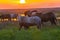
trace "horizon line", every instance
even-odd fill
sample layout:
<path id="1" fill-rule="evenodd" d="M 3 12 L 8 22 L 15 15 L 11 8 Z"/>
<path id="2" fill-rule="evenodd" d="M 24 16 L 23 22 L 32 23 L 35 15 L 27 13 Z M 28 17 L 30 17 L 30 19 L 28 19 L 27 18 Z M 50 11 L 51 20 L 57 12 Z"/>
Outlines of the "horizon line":
<path id="1" fill-rule="evenodd" d="M 0 10 L 5 9 L 41 9 L 39 8 L 0 8 Z M 60 7 L 46 7 L 49 8 L 60 8 Z M 43 8 L 44 8 L 44 7 L 43 6 Z"/>

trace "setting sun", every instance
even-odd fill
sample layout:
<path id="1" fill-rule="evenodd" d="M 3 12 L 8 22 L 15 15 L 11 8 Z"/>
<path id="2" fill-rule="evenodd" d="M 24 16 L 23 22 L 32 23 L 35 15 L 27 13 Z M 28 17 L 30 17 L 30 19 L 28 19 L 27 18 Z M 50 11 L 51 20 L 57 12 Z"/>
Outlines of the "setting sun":
<path id="1" fill-rule="evenodd" d="M 60 0 L 48 0 L 50 1 L 46 0 L 0 0 L 0 9 L 24 9 L 37 8 L 49 8 L 60 7 Z"/>
<path id="2" fill-rule="evenodd" d="M 21 5 L 22 4 L 25 4 L 26 3 L 25 0 L 20 0 Z"/>

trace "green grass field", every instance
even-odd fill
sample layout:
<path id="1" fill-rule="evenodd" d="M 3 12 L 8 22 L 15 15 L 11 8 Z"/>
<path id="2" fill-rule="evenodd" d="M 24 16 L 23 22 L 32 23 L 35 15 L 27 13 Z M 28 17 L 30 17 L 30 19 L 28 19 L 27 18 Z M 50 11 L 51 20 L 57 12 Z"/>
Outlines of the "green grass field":
<path id="1" fill-rule="evenodd" d="M 19 26 L 18 23 L 0 23 L 0 40 L 60 40 L 60 25 L 56 26 L 52 25 L 47 25 L 41 27 L 43 28 L 39 30 L 35 27 L 37 26 L 31 26 L 28 30 L 24 30 L 23 27 L 19 32 L 18 28 L 19 30 Z"/>

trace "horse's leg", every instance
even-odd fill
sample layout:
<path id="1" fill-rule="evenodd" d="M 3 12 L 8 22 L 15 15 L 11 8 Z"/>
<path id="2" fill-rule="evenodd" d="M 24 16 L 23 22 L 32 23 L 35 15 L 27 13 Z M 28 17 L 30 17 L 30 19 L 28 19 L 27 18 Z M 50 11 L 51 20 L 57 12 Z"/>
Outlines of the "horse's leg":
<path id="1" fill-rule="evenodd" d="M 55 19 L 53 22 L 54 25 L 57 25 Z"/>
<path id="2" fill-rule="evenodd" d="M 8 18 L 8 21 L 11 21 L 11 18 Z"/>
<path id="3" fill-rule="evenodd" d="M 45 26 L 43 20 L 41 23 L 42 26 Z"/>
<path id="4" fill-rule="evenodd" d="M 22 26 L 21 24 L 19 27 L 19 30 L 21 30 Z"/>
<path id="5" fill-rule="evenodd" d="M 39 29 L 43 28 L 42 27 L 40 22 L 38 25 L 37 23 L 37 28 Z"/>
<path id="6" fill-rule="evenodd" d="M 23 25 L 20 23 L 19 24 L 19 29 L 20 31 Z"/>
<path id="7" fill-rule="evenodd" d="M 24 28 L 26 31 L 29 27 L 28 26 L 24 26 Z"/>
<path id="8" fill-rule="evenodd" d="M 41 25 L 38 25 L 37 28 L 40 29 L 42 28 Z"/>
<path id="9" fill-rule="evenodd" d="M 27 23 L 24 27 L 25 31 L 26 30 L 29 28 L 29 24 Z"/>
<path id="10" fill-rule="evenodd" d="M 52 24 L 56 25 L 56 21 L 54 20 L 50 20 L 51 24 L 54 25 Z"/>

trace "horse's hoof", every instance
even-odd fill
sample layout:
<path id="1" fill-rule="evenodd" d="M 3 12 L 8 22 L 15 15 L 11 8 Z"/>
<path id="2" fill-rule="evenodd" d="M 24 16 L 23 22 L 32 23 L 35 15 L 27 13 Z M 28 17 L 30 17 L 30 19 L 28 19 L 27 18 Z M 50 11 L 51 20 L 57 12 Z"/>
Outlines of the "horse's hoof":
<path id="1" fill-rule="evenodd" d="M 20 28 L 19 31 L 21 30 Z"/>

